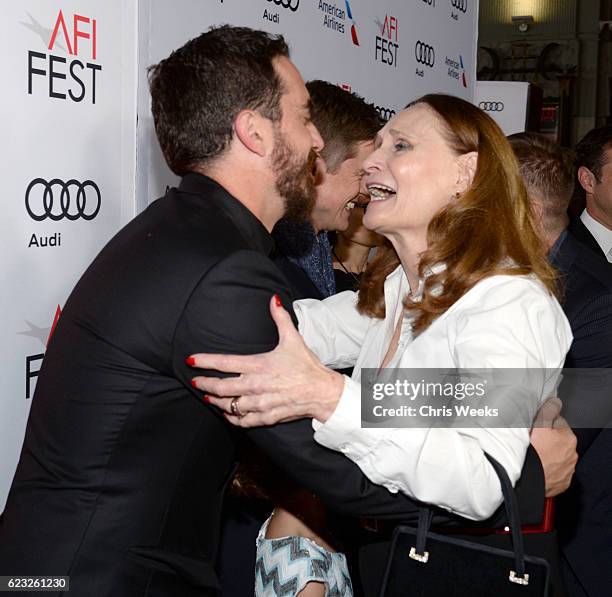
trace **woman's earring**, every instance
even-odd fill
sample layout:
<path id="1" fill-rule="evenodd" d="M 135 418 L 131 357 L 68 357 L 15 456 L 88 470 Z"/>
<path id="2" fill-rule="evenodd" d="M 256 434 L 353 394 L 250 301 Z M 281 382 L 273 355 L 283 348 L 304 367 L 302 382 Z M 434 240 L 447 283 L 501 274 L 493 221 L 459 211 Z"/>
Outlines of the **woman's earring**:
<path id="1" fill-rule="evenodd" d="M 457 200 L 461 197 L 461 193 L 458 191 L 454 193 L 453 198 L 453 199 Z"/>

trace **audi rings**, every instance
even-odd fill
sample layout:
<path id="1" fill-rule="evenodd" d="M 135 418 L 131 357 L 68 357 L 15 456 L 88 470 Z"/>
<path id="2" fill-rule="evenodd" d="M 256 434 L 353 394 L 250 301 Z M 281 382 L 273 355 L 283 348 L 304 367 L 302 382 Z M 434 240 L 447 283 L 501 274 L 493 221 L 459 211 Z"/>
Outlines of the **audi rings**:
<path id="1" fill-rule="evenodd" d="M 294 13 L 299 8 L 300 0 L 268 0 L 268 2 L 272 2 L 277 5 L 290 10 Z"/>
<path id="2" fill-rule="evenodd" d="M 478 104 L 478 107 L 487 112 L 499 112 L 504 110 L 504 106 L 503 102 L 497 102 L 483 101 Z"/>
<path id="3" fill-rule="evenodd" d="M 397 113 L 394 109 L 382 107 L 376 105 L 375 108 L 376 111 L 380 117 L 380 118 L 386 122 L 390 120 L 392 116 L 393 116 Z"/>
<path id="4" fill-rule="evenodd" d="M 469 0 L 451 0 L 451 6 L 461 12 L 466 13 L 467 9 L 467 1 Z"/>
<path id="5" fill-rule="evenodd" d="M 30 182 L 25 193 L 25 206 L 28 213 L 33 220 L 40 221 L 47 219 L 58 221 L 65 219 L 73 221 L 81 219 L 89 221 L 94 219 L 100 211 L 101 203 L 101 193 L 96 183 L 91 180 L 87 180 L 81 183 L 73 178 L 65 182 L 56 178 L 47 182 L 44 178 L 36 178 Z"/>
<path id="6" fill-rule="evenodd" d="M 417 63 L 419 63 L 429 67 L 433 67 L 435 62 L 435 52 L 433 47 L 419 40 L 415 45 L 415 56 Z"/>

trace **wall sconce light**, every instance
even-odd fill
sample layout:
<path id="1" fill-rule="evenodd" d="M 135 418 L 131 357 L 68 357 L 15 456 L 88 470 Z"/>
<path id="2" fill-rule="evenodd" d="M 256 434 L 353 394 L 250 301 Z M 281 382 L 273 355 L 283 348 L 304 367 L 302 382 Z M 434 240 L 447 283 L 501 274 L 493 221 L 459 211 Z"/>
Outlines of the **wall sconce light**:
<path id="1" fill-rule="evenodd" d="M 531 15 L 522 15 L 520 16 L 511 16 L 512 23 L 519 25 L 518 26 L 518 31 L 521 33 L 526 33 L 529 29 L 530 25 L 534 23 L 534 17 Z"/>

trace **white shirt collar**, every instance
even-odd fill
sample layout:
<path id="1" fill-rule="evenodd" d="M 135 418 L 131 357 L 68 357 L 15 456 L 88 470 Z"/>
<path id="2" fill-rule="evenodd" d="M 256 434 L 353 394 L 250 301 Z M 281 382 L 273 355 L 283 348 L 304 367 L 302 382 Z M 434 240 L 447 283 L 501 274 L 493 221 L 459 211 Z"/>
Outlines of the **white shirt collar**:
<path id="1" fill-rule="evenodd" d="M 586 209 L 582 213 L 580 219 L 593 236 L 603 251 L 605 256 L 609 258 L 608 256 L 612 250 L 612 231 L 591 216 Z"/>
<path id="2" fill-rule="evenodd" d="M 399 288 L 407 293 L 412 292 L 406 275 L 401 264 L 396 269 L 387 276 L 385 283 L 385 291 L 397 288 Z M 421 300 L 424 288 L 425 280 L 431 275 L 440 273 L 446 269 L 446 264 L 442 263 L 437 263 L 424 272 L 424 277 L 419 279 L 418 286 L 412 293 L 413 302 L 417 302 Z"/>

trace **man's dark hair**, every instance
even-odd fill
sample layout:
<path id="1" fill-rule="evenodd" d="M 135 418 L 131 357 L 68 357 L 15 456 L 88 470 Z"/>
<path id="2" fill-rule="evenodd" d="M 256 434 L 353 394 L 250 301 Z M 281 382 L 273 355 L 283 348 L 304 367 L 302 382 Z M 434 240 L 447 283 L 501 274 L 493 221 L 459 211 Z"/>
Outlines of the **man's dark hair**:
<path id="1" fill-rule="evenodd" d="M 164 156 L 171 170 L 180 176 L 220 156 L 228 147 L 233 135 L 233 121 L 242 109 L 258 110 L 262 115 L 276 122 L 281 118 L 280 98 L 283 92 L 282 84 L 273 66 L 274 58 L 290 55 L 284 37 L 248 28 L 225 25 L 213 28 L 188 42 L 165 59 L 149 68 L 149 81 L 152 100 L 152 110 L 157 136 Z"/>
<path id="2" fill-rule="evenodd" d="M 374 106 L 365 102 L 361 96 L 347 91 L 329 82 L 318 80 L 309 81 L 306 85 L 311 97 L 311 113 L 312 121 L 319 131 L 325 144 L 321 154 L 329 172 L 334 173 L 344 161 L 357 155 L 356 143 L 373 140 L 383 123 Z"/>
<path id="3" fill-rule="evenodd" d="M 602 127 L 596 128 L 587 133 L 576 146 L 576 168 L 583 166 L 590 170 L 596 178 L 597 182 L 601 182 L 602 169 L 605 164 L 605 152 L 612 147 L 612 125 L 607 125 Z"/>

